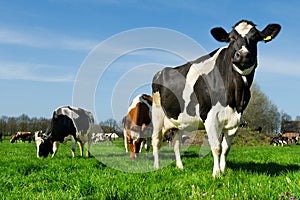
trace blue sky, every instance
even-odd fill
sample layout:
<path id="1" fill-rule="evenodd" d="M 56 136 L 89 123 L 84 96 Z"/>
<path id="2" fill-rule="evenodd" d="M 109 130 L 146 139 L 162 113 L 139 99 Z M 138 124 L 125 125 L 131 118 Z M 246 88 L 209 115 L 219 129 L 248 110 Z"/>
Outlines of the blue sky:
<path id="1" fill-rule="evenodd" d="M 214 40 L 209 32 L 212 27 L 221 26 L 229 31 L 234 24 L 242 19 L 252 20 L 261 31 L 268 23 L 278 23 L 282 25 L 282 29 L 278 37 L 268 44 L 259 43 L 259 66 L 255 75 L 255 81 L 274 104 L 278 106 L 279 111 L 283 111 L 294 117 L 300 114 L 299 100 L 300 96 L 300 52 L 299 48 L 300 14 L 298 10 L 300 2 L 295 0 L 290 2 L 256 0 L 244 2 L 227 0 L 221 1 L 192 1 L 176 0 L 172 1 L 102 0 L 45 0 L 39 1 L 25 0 L 15 1 L 0 1 L 0 76 L 1 94 L 0 115 L 13 116 L 18 116 L 24 113 L 32 117 L 45 117 L 50 118 L 54 109 L 62 105 L 72 105 L 74 101 L 74 87 L 82 69 L 96 50 L 102 43 L 119 34 L 134 29 L 148 27 L 156 27 L 175 31 L 186 36 L 200 44 L 207 53 L 225 45 Z M 114 117 L 118 120 L 125 114 L 128 103 L 134 95 L 141 92 L 151 93 L 149 82 L 156 71 L 164 65 L 179 65 L 185 63 L 183 59 L 163 51 L 143 49 L 118 57 L 97 80 L 87 80 L 86 85 L 94 81 L 97 85 L 93 94 L 82 94 L 82 99 L 93 97 L 95 104 L 93 112 L 98 120 L 103 120 Z M 134 89 L 127 92 L 131 98 L 121 96 L 124 88 L 120 89 L 120 85 L 124 85 L 126 80 Z M 106 51 L 120 52 L 126 42 Z M 189 54 L 192 60 L 204 54 L 199 51 L 199 55 Z M 174 41 L 174 45 L 179 46 L 183 45 Z M 137 78 L 127 78 L 128 73 L 132 76 Z"/>

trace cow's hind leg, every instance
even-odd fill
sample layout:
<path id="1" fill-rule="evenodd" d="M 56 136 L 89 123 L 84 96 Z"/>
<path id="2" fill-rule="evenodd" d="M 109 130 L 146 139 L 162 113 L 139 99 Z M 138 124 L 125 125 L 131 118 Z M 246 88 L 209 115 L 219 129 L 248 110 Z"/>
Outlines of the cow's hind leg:
<path id="1" fill-rule="evenodd" d="M 158 169 L 159 167 L 159 149 L 161 144 L 162 138 L 162 129 L 164 117 L 165 116 L 163 111 L 160 105 L 155 105 L 155 102 L 152 108 L 152 121 L 153 125 L 152 140 L 153 151 L 154 161 L 154 168 Z M 156 95 L 158 94 L 154 94 L 154 96 Z"/>
<path id="2" fill-rule="evenodd" d="M 88 146 L 86 154 L 86 157 L 90 157 L 90 149 L 92 141 L 91 135 L 89 133 L 88 138 Z"/>
<path id="3" fill-rule="evenodd" d="M 71 147 L 72 155 L 73 159 L 75 157 L 76 145 L 76 139 L 75 141 L 74 137 L 72 137 L 72 146 Z"/>
<path id="4" fill-rule="evenodd" d="M 183 166 L 180 153 L 181 138 L 181 134 L 182 135 L 180 130 L 174 130 L 174 136 L 173 140 L 174 144 L 174 150 L 176 161 L 176 167 L 182 169 L 183 167 Z"/>
<path id="5" fill-rule="evenodd" d="M 58 149 L 59 145 L 59 141 L 55 141 L 53 144 L 53 150 L 52 159 L 54 157 Z"/>

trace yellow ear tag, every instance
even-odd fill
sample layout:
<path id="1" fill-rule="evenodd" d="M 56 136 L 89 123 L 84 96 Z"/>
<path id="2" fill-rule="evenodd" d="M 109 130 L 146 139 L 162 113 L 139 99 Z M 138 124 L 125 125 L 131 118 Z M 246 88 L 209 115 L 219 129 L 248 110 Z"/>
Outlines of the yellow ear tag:
<path id="1" fill-rule="evenodd" d="M 272 37 L 270 36 L 268 36 L 263 39 L 264 41 L 268 41 L 272 39 Z"/>

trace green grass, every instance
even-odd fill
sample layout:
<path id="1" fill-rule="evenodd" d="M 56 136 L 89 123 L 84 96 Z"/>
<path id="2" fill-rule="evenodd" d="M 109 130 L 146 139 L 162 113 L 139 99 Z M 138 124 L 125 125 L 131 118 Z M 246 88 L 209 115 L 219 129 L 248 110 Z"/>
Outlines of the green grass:
<path id="1" fill-rule="evenodd" d="M 154 158 L 151 154 L 147 156 L 143 153 L 136 161 L 129 160 L 129 155 L 125 154 L 122 145 L 122 141 L 117 141 L 113 145 L 105 143 L 92 146 L 93 158 L 80 158 L 77 151 L 77 158 L 71 158 L 70 142 L 66 145 L 60 145 L 57 155 L 53 158 L 40 159 L 36 158 L 36 152 L 35 143 L 21 143 L 11 144 L 6 139 L 0 146 L 0 199 L 174 199 L 277 199 L 281 199 L 280 195 L 290 192 L 290 196 L 300 199 L 300 145 L 282 147 L 266 146 L 233 146 L 228 156 L 228 167 L 226 173 L 219 178 L 212 178 L 213 160 L 211 154 L 199 159 L 200 146 L 192 146 L 182 153 L 184 170 L 175 169 L 173 150 L 167 147 L 163 149 L 161 159 L 163 168 L 155 171 L 152 166 Z M 289 199 L 286 195 L 283 199 Z"/>

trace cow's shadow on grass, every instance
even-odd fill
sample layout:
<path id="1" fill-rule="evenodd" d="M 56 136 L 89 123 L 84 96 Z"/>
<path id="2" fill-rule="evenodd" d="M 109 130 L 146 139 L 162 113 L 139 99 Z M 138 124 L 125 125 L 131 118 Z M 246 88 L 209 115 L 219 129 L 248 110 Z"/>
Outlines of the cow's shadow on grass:
<path id="1" fill-rule="evenodd" d="M 190 151 L 186 151 L 184 152 L 183 152 L 181 156 L 183 157 L 181 158 L 198 158 L 202 156 L 200 154 L 199 156 L 196 152 Z"/>
<path id="2" fill-rule="evenodd" d="M 300 166 L 295 164 L 282 165 L 277 163 L 272 162 L 268 163 L 264 163 L 244 162 L 232 162 L 228 161 L 227 163 L 227 167 L 232 169 L 233 170 L 241 170 L 246 171 L 250 173 L 266 174 L 267 175 L 273 176 L 277 176 L 293 171 L 299 171 L 300 173 Z"/>
<path id="3" fill-rule="evenodd" d="M 240 171 L 245 171 L 249 173 L 265 174 L 266 175 L 273 176 L 277 176 L 288 173 L 289 172 L 297 172 L 297 170 L 300 174 L 300 166 L 296 164 L 285 164 L 287 165 L 279 164 L 274 162 L 264 163 L 246 162 L 237 162 L 227 161 L 227 168 L 229 168 L 235 171 L 242 170 Z M 202 156 L 197 154 L 196 152 L 184 152 L 182 156 L 182 158 L 202 158 Z"/>

